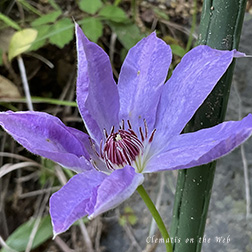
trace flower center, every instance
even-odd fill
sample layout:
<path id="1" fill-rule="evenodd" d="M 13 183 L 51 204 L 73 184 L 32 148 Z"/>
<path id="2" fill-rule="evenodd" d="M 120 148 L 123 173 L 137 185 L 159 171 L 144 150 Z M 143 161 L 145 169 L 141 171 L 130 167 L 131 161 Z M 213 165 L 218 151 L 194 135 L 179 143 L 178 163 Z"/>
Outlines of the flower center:
<path id="1" fill-rule="evenodd" d="M 113 130 L 107 138 L 103 149 L 103 157 L 108 169 L 114 169 L 115 166 L 121 168 L 128 164 L 128 165 L 132 165 L 132 164 L 136 159 L 136 157 L 142 153 L 144 147 L 142 141 L 139 140 L 135 132 L 131 129 L 126 130 L 122 129 L 119 129 L 118 132 L 114 133 Z"/>

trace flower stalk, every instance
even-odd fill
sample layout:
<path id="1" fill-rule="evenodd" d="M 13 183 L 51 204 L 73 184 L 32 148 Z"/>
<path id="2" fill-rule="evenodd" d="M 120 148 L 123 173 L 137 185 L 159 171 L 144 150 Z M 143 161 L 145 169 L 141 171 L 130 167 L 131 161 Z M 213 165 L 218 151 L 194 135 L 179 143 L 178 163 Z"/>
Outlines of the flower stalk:
<path id="1" fill-rule="evenodd" d="M 140 185 L 137 189 L 138 192 L 148 208 L 153 217 L 156 222 L 161 234 L 164 239 L 166 247 L 166 251 L 168 252 L 172 252 L 173 251 L 172 248 L 170 237 L 166 228 L 161 217 L 154 204 L 150 198 L 146 191 L 142 185 Z"/>

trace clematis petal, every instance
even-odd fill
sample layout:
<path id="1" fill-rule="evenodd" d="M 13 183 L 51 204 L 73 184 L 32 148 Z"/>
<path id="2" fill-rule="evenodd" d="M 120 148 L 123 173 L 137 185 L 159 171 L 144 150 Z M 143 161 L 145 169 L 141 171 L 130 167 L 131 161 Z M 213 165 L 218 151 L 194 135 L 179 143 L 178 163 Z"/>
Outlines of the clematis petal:
<path id="1" fill-rule="evenodd" d="M 68 127 L 68 130 L 81 142 L 82 142 L 90 157 L 90 162 L 92 162 L 92 165 L 97 167 L 97 170 L 101 171 L 108 172 L 106 165 L 101 158 L 100 158 L 98 153 L 100 152 L 100 146 L 96 146 L 98 145 L 93 141 L 92 141 L 88 135 L 74 128 Z M 89 164 L 90 166 L 90 163 Z"/>
<path id="2" fill-rule="evenodd" d="M 85 149 L 89 155 L 90 156 L 94 155 L 94 150 L 91 145 L 91 141 L 90 136 L 83 132 L 77 129 L 71 127 L 67 127 L 68 130 L 83 144 Z M 98 146 L 93 147 L 98 150 Z"/>
<path id="3" fill-rule="evenodd" d="M 143 123 L 144 118 L 147 122 L 148 128 L 152 130 L 156 119 L 156 111 L 161 91 L 172 59 L 172 55 L 170 47 L 165 42 L 158 38 L 157 38 L 155 32 L 138 42 L 134 47 L 130 49 L 126 58 L 122 66 L 121 71 L 119 76 L 118 87 L 120 99 L 120 120 L 124 119 L 125 121 L 130 120 L 133 128 L 137 133 L 139 128 Z"/>
<path id="4" fill-rule="evenodd" d="M 71 178 L 66 185 L 65 185 L 58 191 L 51 196 L 50 201 L 50 213 L 52 221 L 53 227 L 54 237 L 59 234 L 67 230 L 74 222 L 80 218 L 81 218 L 88 214 L 85 210 L 86 206 L 90 199 L 92 192 L 96 187 L 100 185 L 103 180 L 108 176 L 103 173 L 93 170 L 78 174 Z"/>
<path id="5" fill-rule="evenodd" d="M 87 216 L 91 219 L 117 206 L 131 196 L 140 184 L 142 184 L 144 179 L 143 174 L 135 173 L 135 169 L 129 166 L 126 166 L 122 169 L 116 170 L 106 178 L 105 178 L 101 184 L 97 189 L 97 191 L 93 191 L 93 195 L 92 199 L 86 210 L 90 216 Z"/>
<path id="6" fill-rule="evenodd" d="M 233 121 L 225 122 L 213 127 L 207 129 L 203 129 L 196 132 L 178 135 L 171 139 L 167 151 L 153 157 L 148 163 L 144 171 L 147 173 L 161 171 L 165 170 L 182 169 L 193 167 L 208 163 L 227 154 L 242 143 L 252 135 L 252 115 L 250 114 L 241 121 Z"/>
<path id="7" fill-rule="evenodd" d="M 77 89 L 77 101 L 79 109 L 89 134 L 96 142 L 99 145 L 103 135 L 102 133 L 104 128 L 109 131 L 113 125 L 118 125 L 119 101 L 119 97 L 116 84 L 114 80 L 111 66 L 108 55 L 99 46 L 94 43 L 89 41 L 84 34 L 79 26 L 76 23 L 77 52 L 78 56 Z"/>
<path id="8" fill-rule="evenodd" d="M 89 162 L 89 155 L 85 148 L 83 143 L 69 130 L 70 128 L 65 126 L 58 118 L 42 112 L 15 112 L 10 111 L 6 112 L 0 112 L 0 125 L 18 142 L 28 150 L 33 153 L 50 159 L 58 163 L 63 166 L 78 172 L 93 168 Z"/>
<path id="9" fill-rule="evenodd" d="M 218 81 L 225 72 L 231 63 L 234 57 L 246 56 L 234 50 L 232 51 L 222 51 L 213 49 L 207 46 L 197 46 L 186 54 L 173 72 L 172 76 L 164 86 L 159 105 L 157 115 L 156 129 L 157 129 L 155 140 L 161 146 L 168 141 L 170 137 L 180 133 L 199 107 L 210 93 Z"/>

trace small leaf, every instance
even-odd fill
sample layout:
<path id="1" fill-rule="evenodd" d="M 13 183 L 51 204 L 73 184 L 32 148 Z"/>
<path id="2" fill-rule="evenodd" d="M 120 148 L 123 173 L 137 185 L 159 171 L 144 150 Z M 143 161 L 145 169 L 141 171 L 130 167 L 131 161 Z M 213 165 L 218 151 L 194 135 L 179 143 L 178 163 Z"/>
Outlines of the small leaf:
<path id="1" fill-rule="evenodd" d="M 129 206 L 126 206 L 124 209 L 124 213 L 127 214 L 132 214 L 133 213 L 133 209 Z"/>
<path id="2" fill-rule="evenodd" d="M 18 0 L 18 1 L 23 7 L 29 11 L 34 13 L 39 16 L 42 16 L 43 15 L 39 10 L 35 8 L 30 4 L 29 3 L 27 0 Z"/>
<path id="3" fill-rule="evenodd" d="M 79 5 L 80 9 L 90 14 L 95 14 L 102 6 L 103 5 L 101 1 L 99 0 L 80 0 Z"/>
<path id="4" fill-rule="evenodd" d="M 50 23 L 54 23 L 61 14 L 62 13 L 59 9 L 58 11 L 54 11 L 40 17 L 34 20 L 31 24 L 33 27 L 36 26 L 37 26 Z"/>
<path id="5" fill-rule="evenodd" d="M 130 207 L 128 206 L 124 208 L 124 213 L 119 218 L 119 224 L 122 226 L 126 225 L 126 223 L 129 223 L 130 225 L 134 225 L 136 224 L 138 219 L 136 215 L 134 213 L 133 209 Z"/>
<path id="6" fill-rule="evenodd" d="M 185 55 L 186 51 L 185 49 L 180 46 L 176 44 L 171 44 L 170 46 L 172 50 L 173 54 L 178 55 L 176 56 L 183 57 Z"/>
<path id="7" fill-rule="evenodd" d="M 37 27 L 36 28 L 37 32 L 38 30 L 38 34 L 35 41 L 34 41 L 29 49 L 30 51 L 34 51 L 37 50 L 45 45 L 47 37 L 47 33 L 48 34 L 51 27 L 50 25 L 42 25 Z"/>
<path id="8" fill-rule="evenodd" d="M 137 216 L 132 214 L 128 216 L 128 221 L 132 226 L 136 224 L 138 220 Z"/>
<path id="9" fill-rule="evenodd" d="M 125 12 L 120 8 L 116 6 L 112 5 L 108 5 L 106 6 L 100 10 L 99 15 L 107 20 L 109 20 L 115 22 L 123 22 L 128 21 L 128 19 Z"/>
<path id="10" fill-rule="evenodd" d="M 6 24 L 17 30 L 21 30 L 21 27 L 14 21 L 8 17 L 3 14 L 0 13 L 0 20 L 1 20 Z"/>
<path id="11" fill-rule="evenodd" d="M 163 18 L 161 19 L 169 20 L 169 16 L 162 10 L 156 7 L 152 10 L 154 10 L 154 12 L 158 18 Z"/>
<path id="12" fill-rule="evenodd" d="M 6 241 L 6 244 L 11 248 L 15 250 L 20 252 L 25 250 L 29 240 L 30 235 L 32 231 L 35 221 L 35 219 L 30 219 L 30 220 L 20 226 L 10 235 Z M 32 249 L 36 248 L 37 247 L 53 236 L 52 230 L 51 221 L 49 216 L 44 216 L 41 220 L 32 245 Z M 8 252 L 8 250 L 6 249 L 2 249 L 1 252 Z"/>
<path id="13" fill-rule="evenodd" d="M 14 33 L 14 34 L 11 39 L 9 49 L 9 53 L 8 57 L 10 61 L 11 60 L 15 57 L 19 55 L 28 50 L 31 46 L 32 42 L 36 39 L 37 35 L 37 30 L 29 28 Z"/>
<path id="14" fill-rule="evenodd" d="M 119 24 L 121 25 L 114 23 L 110 22 L 109 25 L 113 31 L 114 32 L 117 34 L 119 40 L 124 47 L 128 50 L 132 47 L 145 36 L 143 34 L 142 35 L 138 27 L 134 24 L 123 24 L 125 25 Z"/>
<path id="15" fill-rule="evenodd" d="M 118 222 L 119 220 L 119 225 L 124 226 L 126 225 L 127 221 L 125 216 L 120 216 Z"/>
<path id="16" fill-rule="evenodd" d="M 85 19 L 84 19 L 82 23 L 82 28 L 85 34 L 88 38 L 94 42 L 97 42 L 98 38 L 102 36 L 103 30 L 103 26 L 101 22 L 101 21 L 94 17 L 89 17 Z"/>
<path id="17" fill-rule="evenodd" d="M 55 23 L 51 28 L 50 33 L 52 33 L 52 37 L 51 35 L 49 38 L 50 43 L 55 45 L 59 47 L 60 48 L 62 48 L 67 44 L 73 39 L 73 33 L 74 35 L 73 26 L 74 26 L 72 22 L 69 18 L 64 18 Z"/>
<path id="18" fill-rule="evenodd" d="M 123 47 L 120 52 L 120 58 L 122 63 L 125 59 L 127 55 L 128 51 L 129 50 Z"/>
<path id="19" fill-rule="evenodd" d="M 178 45 L 179 45 L 180 40 L 179 42 L 179 40 L 174 38 L 174 37 L 167 35 L 166 35 L 161 38 L 169 45 L 173 44 Z"/>
<path id="20" fill-rule="evenodd" d="M 54 1 L 56 0 L 48 0 L 48 3 L 56 10 L 61 10 L 60 6 Z"/>

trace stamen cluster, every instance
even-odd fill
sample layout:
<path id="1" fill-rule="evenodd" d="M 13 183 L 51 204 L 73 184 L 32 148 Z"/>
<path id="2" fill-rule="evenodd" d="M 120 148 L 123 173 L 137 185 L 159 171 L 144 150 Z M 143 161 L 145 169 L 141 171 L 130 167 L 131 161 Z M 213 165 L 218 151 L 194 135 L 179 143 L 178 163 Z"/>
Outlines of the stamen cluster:
<path id="1" fill-rule="evenodd" d="M 103 151 L 104 160 L 106 164 L 109 169 L 114 169 L 114 166 L 123 167 L 128 164 L 128 165 L 132 165 L 132 163 L 140 153 L 143 149 L 143 144 L 138 138 L 135 132 L 131 129 L 125 130 L 124 129 L 120 129 L 115 133 L 111 133 L 106 140 Z"/>
<path id="2" fill-rule="evenodd" d="M 121 168 L 127 165 L 132 165 L 138 156 L 142 156 L 146 142 L 145 141 L 148 136 L 148 131 L 146 122 L 144 119 L 144 133 L 140 126 L 139 130 L 141 141 L 137 135 L 132 128 L 130 122 L 128 121 L 129 128 L 126 130 L 124 127 L 124 121 L 122 121 L 122 126 L 116 133 L 113 126 L 111 131 L 109 136 L 105 130 L 105 133 L 106 140 L 102 151 L 102 146 L 100 152 L 100 156 L 105 162 L 108 169 L 113 170 L 117 168 Z M 148 143 L 152 142 L 154 136 L 155 130 L 153 130 L 149 139 Z"/>

